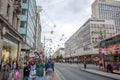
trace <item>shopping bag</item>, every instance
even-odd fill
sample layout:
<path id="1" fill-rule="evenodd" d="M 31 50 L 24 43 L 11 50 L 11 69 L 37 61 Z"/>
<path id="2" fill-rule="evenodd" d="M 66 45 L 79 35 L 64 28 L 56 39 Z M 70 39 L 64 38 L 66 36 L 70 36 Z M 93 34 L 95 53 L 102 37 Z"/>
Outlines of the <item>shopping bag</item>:
<path id="1" fill-rule="evenodd" d="M 16 78 L 20 78 L 20 72 L 18 71 L 16 71 Z"/>
<path id="2" fill-rule="evenodd" d="M 32 69 L 31 74 L 33 76 L 37 75 L 36 74 L 36 70 L 34 69 Z"/>
<path id="3" fill-rule="evenodd" d="M 55 76 L 55 73 L 53 71 L 52 75 L 52 79 L 54 80 Z"/>

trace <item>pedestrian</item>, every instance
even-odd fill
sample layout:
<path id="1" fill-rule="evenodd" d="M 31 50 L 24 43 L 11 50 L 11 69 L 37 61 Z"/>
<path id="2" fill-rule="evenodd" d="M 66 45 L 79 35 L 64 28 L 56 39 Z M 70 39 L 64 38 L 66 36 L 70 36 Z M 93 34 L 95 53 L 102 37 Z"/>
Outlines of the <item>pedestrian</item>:
<path id="1" fill-rule="evenodd" d="M 22 63 L 19 59 L 18 66 L 19 71 L 22 67 Z"/>
<path id="2" fill-rule="evenodd" d="M 42 62 L 41 58 L 39 58 L 37 63 L 36 64 L 36 74 L 38 78 L 38 80 L 42 80 L 44 73 L 44 64 Z"/>
<path id="3" fill-rule="evenodd" d="M 30 75 L 29 76 L 30 80 L 36 80 L 36 65 L 34 61 L 32 61 L 30 67 Z"/>
<path id="4" fill-rule="evenodd" d="M 84 67 L 86 70 L 87 66 L 86 61 L 84 61 Z"/>
<path id="5" fill-rule="evenodd" d="M 54 64 L 50 58 L 46 64 L 45 62 L 45 69 L 48 80 L 52 80 L 52 75 L 54 72 Z"/>
<path id="6" fill-rule="evenodd" d="M 9 69 L 10 71 L 9 66 L 7 62 L 3 62 L 2 67 L 3 76 L 2 74 L 2 80 L 8 80 L 9 78 Z"/>
<path id="7" fill-rule="evenodd" d="M 29 62 L 26 62 L 24 67 L 23 74 L 23 80 L 28 80 L 30 72 L 30 69 Z"/>
<path id="8" fill-rule="evenodd" d="M 12 79 L 14 80 L 15 74 L 18 69 L 18 63 L 15 59 L 12 63 Z"/>

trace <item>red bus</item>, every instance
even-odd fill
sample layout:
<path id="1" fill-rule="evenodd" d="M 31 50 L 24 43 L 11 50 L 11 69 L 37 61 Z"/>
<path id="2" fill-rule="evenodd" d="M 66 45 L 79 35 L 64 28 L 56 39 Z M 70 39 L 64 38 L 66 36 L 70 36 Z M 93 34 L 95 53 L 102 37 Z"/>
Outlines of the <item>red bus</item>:
<path id="1" fill-rule="evenodd" d="M 100 69 L 104 70 L 108 72 L 120 73 L 120 34 L 119 34 L 117 35 L 116 35 L 106 39 L 100 41 L 99 46 L 99 55 L 100 61 L 99 59 Z"/>

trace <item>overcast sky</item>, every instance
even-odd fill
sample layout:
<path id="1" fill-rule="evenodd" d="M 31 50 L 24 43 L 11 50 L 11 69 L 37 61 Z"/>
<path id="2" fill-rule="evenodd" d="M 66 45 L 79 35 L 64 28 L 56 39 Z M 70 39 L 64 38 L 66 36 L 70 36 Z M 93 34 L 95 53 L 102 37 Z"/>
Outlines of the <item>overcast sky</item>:
<path id="1" fill-rule="evenodd" d="M 91 4 L 92 4 L 94 0 L 37 0 L 37 5 L 42 6 L 42 12 L 40 14 L 41 19 L 42 33 L 42 42 L 43 40 L 44 35 L 47 41 L 47 39 L 51 39 L 53 40 L 53 44 L 55 48 L 59 45 L 58 44 L 60 45 L 66 41 L 72 34 L 73 36 L 73 33 L 79 29 L 81 25 L 83 25 L 86 20 L 91 17 Z M 50 46 L 49 42 L 46 41 L 46 44 Z M 51 31 L 54 31 L 53 34 L 50 34 Z M 62 39 L 60 42 L 61 37 Z"/>

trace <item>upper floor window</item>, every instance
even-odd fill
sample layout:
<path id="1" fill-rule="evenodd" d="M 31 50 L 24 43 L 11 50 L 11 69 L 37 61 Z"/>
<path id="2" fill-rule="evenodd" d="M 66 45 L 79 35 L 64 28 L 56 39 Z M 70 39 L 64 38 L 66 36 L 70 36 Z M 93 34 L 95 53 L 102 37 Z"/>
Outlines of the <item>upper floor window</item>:
<path id="1" fill-rule="evenodd" d="M 22 15 L 27 15 L 27 10 L 26 9 L 22 9 Z"/>
<path id="2" fill-rule="evenodd" d="M 23 3 L 27 3 L 28 0 L 23 0 Z"/>
<path id="3" fill-rule="evenodd" d="M 25 25 L 27 25 L 25 21 L 21 21 L 20 27 L 22 28 L 27 26 Z"/>

